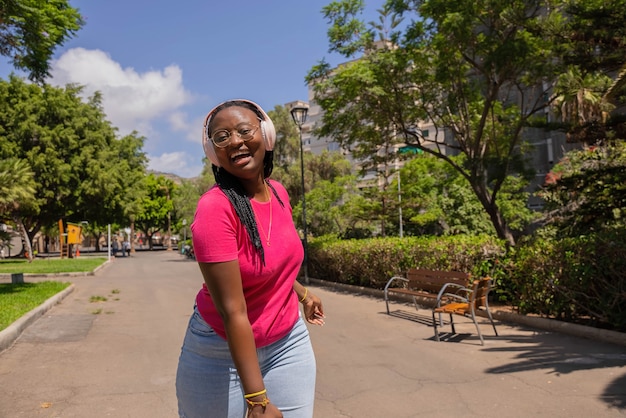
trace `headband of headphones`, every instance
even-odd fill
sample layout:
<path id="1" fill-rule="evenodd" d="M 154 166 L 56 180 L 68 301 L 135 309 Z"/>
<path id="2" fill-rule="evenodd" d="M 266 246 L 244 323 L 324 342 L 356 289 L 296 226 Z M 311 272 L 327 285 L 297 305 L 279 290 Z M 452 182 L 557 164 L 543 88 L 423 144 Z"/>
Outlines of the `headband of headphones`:
<path id="1" fill-rule="evenodd" d="M 214 107 L 206 116 L 203 127 L 202 140 L 204 150 L 207 157 L 213 165 L 220 167 L 213 143 L 208 135 L 209 125 L 217 110 L 223 105 L 230 102 L 244 102 L 250 104 L 256 108 L 263 117 L 260 121 L 260 127 L 265 146 L 266 151 L 272 151 L 275 143 L 276 137 L 275 128 L 273 122 L 261 107 L 257 104 L 249 100 L 241 99 L 236 99 L 223 102 Z"/>

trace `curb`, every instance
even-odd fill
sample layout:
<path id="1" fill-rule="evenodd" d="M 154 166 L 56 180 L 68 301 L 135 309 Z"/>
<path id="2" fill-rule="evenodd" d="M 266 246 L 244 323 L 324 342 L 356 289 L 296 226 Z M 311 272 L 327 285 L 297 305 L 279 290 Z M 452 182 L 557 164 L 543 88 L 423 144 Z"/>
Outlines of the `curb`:
<path id="1" fill-rule="evenodd" d="M 113 259 L 107 260 L 100 265 L 95 268 L 91 271 L 79 272 L 51 273 L 47 274 L 29 273 L 23 273 L 25 279 L 28 278 L 48 278 L 71 277 L 79 277 L 94 276 L 98 271 L 102 269 L 113 261 Z M 11 279 L 11 273 L 0 273 L 0 279 Z"/>
<path id="2" fill-rule="evenodd" d="M 28 312 L 10 325 L 5 329 L 0 332 L 0 353 L 9 348 L 27 327 L 44 314 L 55 305 L 64 299 L 69 294 L 74 291 L 75 285 L 71 284 L 67 288 L 46 300 L 45 302 Z"/>
<path id="3" fill-rule="evenodd" d="M 503 322 L 513 323 L 547 331 L 598 341 L 615 344 L 626 347 L 626 333 L 608 330 L 570 323 L 547 318 L 529 316 L 507 312 L 492 310 L 493 319 Z M 363 294 L 368 296 L 380 298 L 384 301 L 384 291 L 376 289 L 327 281 L 317 279 L 309 278 L 310 283 L 318 285 L 322 287 L 346 291 L 357 294 Z M 412 298 L 395 295 L 388 298 L 392 300 L 406 302 L 412 302 Z M 486 312 L 482 311 L 477 313 L 480 317 L 488 318 Z M 424 305 L 432 305 L 432 300 L 425 301 Z"/>
<path id="4" fill-rule="evenodd" d="M 510 322 L 531 327 L 553 332 L 614 344 L 626 347 L 626 333 L 592 327 L 545 318 L 521 315 L 507 312 L 496 311 L 491 313 L 495 319 L 505 322 Z M 487 317 L 485 313 L 481 311 L 480 316 Z"/>

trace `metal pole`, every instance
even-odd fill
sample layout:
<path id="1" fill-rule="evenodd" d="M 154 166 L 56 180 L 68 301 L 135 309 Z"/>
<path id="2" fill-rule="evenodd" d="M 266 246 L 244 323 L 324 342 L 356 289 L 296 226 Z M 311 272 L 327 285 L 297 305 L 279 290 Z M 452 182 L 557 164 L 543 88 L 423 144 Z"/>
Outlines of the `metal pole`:
<path id="1" fill-rule="evenodd" d="M 301 178 L 302 196 L 302 207 L 303 229 L 304 264 L 304 273 L 305 283 L 309 285 L 308 268 L 308 249 L 307 232 L 306 209 L 305 186 L 304 173 L 303 150 L 302 131 L 302 127 L 299 125 L 300 147 Z"/>
<path id="2" fill-rule="evenodd" d="M 400 171 L 398 171 L 398 198 L 399 206 L 398 204 L 399 210 L 399 234 L 400 238 L 403 238 L 403 227 L 402 218 L 401 197 L 401 182 Z"/>
<path id="3" fill-rule="evenodd" d="M 171 237 L 171 212 L 172 211 L 168 210 L 167 217 L 167 222 L 168 222 L 167 226 L 168 230 L 167 232 L 168 234 L 167 251 L 171 251 L 172 250 Z M 168 206 L 170 203 L 170 190 L 168 185 L 167 190 L 167 194 Z"/>
<path id="4" fill-rule="evenodd" d="M 111 226 L 112 225 L 108 224 L 108 232 L 107 236 L 108 244 L 107 246 L 108 250 L 108 259 L 110 262 L 111 256 Z"/>

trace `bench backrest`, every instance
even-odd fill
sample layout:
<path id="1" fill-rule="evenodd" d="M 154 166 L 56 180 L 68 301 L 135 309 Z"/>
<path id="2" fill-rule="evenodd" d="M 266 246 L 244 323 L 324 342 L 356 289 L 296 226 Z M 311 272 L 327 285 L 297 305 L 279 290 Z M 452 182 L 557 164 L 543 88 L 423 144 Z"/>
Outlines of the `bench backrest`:
<path id="1" fill-rule="evenodd" d="M 409 269 L 406 276 L 408 280 L 407 288 L 412 289 L 421 290 L 432 293 L 437 293 L 445 283 L 455 283 L 465 287 L 469 284 L 470 275 L 462 272 L 444 271 L 440 271 L 421 269 Z"/>
<path id="2" fill-rule="evenodd" d="M 476 310 L 480 309 L 482 307 L 488 307 L 488 297 L 491 287 L 491 278 L 485 277 L 474 281 L 473 286 L 473 291 L 471 297 L 471 302 L 473 303 Z"/>

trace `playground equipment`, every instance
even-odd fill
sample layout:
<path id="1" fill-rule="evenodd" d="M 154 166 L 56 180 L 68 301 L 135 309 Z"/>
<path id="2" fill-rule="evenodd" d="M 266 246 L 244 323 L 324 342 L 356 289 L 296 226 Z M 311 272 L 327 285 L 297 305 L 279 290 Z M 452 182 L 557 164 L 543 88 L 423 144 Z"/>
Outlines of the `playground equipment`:
<path id="1" fill-rule="evenodd" d="M 67 257 L 72 258 L 79 255 L 78 245 L 82 242 L 82 225 L 67 222 L 67 232 L 64 232 L 63 220 L 59 219 L 58 223 L 59 227 L 60 255 L 61 258 Z M 76 246 L 76 252 L 73 251 L 75 244 Z"/>

